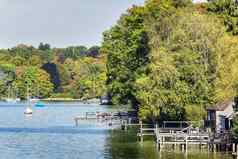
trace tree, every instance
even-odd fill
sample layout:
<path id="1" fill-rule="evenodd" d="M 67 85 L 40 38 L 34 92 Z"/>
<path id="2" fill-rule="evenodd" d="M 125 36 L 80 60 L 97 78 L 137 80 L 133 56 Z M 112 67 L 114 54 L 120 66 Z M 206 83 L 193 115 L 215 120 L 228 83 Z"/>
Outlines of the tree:
<path id="1" fill-rule="evenodd" d="M 61 81 L 59 71 L 57 65 L 54 63 L 47 63 L 45 64 L 40 68 L 46 71 L 50 76 L 50 80 L 52 84 L 53 82 L 54 92 L 59 92 L 61 89 Z"/>
<path id="2" fill-rule="evenodd" d="M 215 14 L 222 15 L 225 26 L 226 24 L 227 30 L 228 32 L 232 32 L 234 35 L 238 35 L 238 5 L 237 1 L 233 0 L 211 0 L 207 5 L 207 10 L 210 12 L 217 13 Z"/>
<path id="3" fill-rule="evenodd" d="M 141 104 L 140 111 L 141 118 L 149 118 L 160 121 L 167 120 L 185 120 L 183 119 L 195 120 L 202 119 L 204 115 L 204 110 L 205 106 L 217 101 L 216 96 L 212 93 L 215 89 L 214 85 L 217 79 L 215 77 L 218 70 L 218 51 L 216 46 L 218 46 L 220 36 L 224 36 L 225 30 L 216 19 L 208 16 L 194 13 L 188 13 L 178 10 L 166 18 L 155 20 L 150 31 L 151 47 L 150 59 L 151 61 L 148 68 L 149 73 L 142 76 L 137 76 L 136 86 L 137 98 Z M 191 108 L 198 110 L 197 114 L 191 115 Z"/>
<path id="4" fill-rule="evenodd" d="M 6 63 L 4 64 L 0 64 L 0 87 L 1 97 L 6 97 L 7 95 L 8 87 L 12 85 L 12 84 L 15 79 L 16 74 L 15 73 L 16 68 L 15 65 Z"/>
<path id="5" fill-rule="evenodd" d="M 87 52 L 87 56 L 94 57 L 95 58 L 99 56 L 100 52 L 100 47 L 98 46 L 93 46 L 89 48 Z"/>
<path id="6" fill-rule="evenodd" d="M 66 58 L 71 58 L 75 60 L 86 55 L 87 53 L 87 47 L 83 46 L 78 46 L 74 47 L 69 47 L 63 50 L 63 54 L 64 54 Z"/>
<path id="7" fill-rule="evenodd" d="M 173 120 L 200 120 L 205 116 L 204 111 L 206 107 L 220 101 L 236 96 L 238 83 L 237 66 L 236 56 L 237 48 L 237 38 L 226 33 L 226 29 L 219 18 L 213 15 L 210 15 L 205 12 L 198 12 L 197 8 L 192 6 L 191 1 L 181 0 L 183 1 L 171 0 L 167 1 L 161 0 L 148 0 L 144 7 L 134 7 L 121 17 L 118 23 L 108 31 L 104 33 L 104 41 L 101 49 L 107 56 L 107 82 L 108 90 L 111 94 L 114 100 L 121 104 L 127 104 L 131 102 L 139 106 L 139 114 L 141 118 L 154 121 Z M 228 67 L 227 62 L 233 61 Z"/>
<path id="8" fill-rule="evenodd" d="M 105 92 L 106 73 L 105 68 L 105 64 L 103 63 L 99 63 L 97 59 L 90 57 L 86 57 L 82 59 L 75 62 L 75 66 L 72 70 L 74 81 L 73 86 L 70 88 L 74 88 L 75 92 L 76 92 L 75 95 L 79 98 L 87 98 L 85 99 L 93 98 L 97 98 L 104 94 Z"/>
<path id="9" fill-rule="evenodd" d="M 108 89 L 113 99 L 114 103 L 120 103 L 124 104 L 131 103 L 136 108 L 138 104 L 134 94 L 134 89 L 133 84 L 135 80 L 135 76 L 143 67 L 147 65 L 148 61 L 148 54 L 149 50 L 148 43 L 148 37 L 143 24 L 144 21 L 145 11 L 144 7 L 139 7 L 135 6 L 128 10 L 127 14 L 124 14 L 120 19 L 117 25 L 113 27 L 108 31 L 104 33 L 104 39 L 102 47 L 102 52 L 107 55 L 107 81 Z"/>
<path id="10" fill-rule="evenodd" d="M 42 98 L 49 97 L 53 90 L 53 85 L 50 81 L 50 79 L 49 74 L 42 70 L 36 67 L 26 67 L 23 72 L 17 76 L 16 80 L 14 83 L 15 87 L 19 90 L 20 94 L 19 94 L 21 98 L 26 99 L 27 92 L 27 88 L 29 89 L 29 93 L 31 97 L 37 97 Z"/>
<path id="11" fill-rule="evenodd" d="M 46 43 L 45 44 L 41 42 L 38 47 L 39 50 L 46 51 L 51 49 L 50 44 Z"/>

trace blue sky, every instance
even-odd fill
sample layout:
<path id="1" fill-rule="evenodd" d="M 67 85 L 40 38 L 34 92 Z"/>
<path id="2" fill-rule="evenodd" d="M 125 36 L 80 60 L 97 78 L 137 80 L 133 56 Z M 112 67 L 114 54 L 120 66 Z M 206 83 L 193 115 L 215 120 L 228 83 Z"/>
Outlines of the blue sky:
<path id="1" fill-rule="evenodd" d="M 100 43 L 102 39 L 102 32 L 111 27 L 118 19 L 122 13 L 126 11 L 126 9 L 134 4 L 140 5 L 144 4 L 144 0 L 0 0 L 0 48 L 9 48 L 23 43 L 25 44 L 37 46 L 41 42 L 45 42 L 49 43 L 54 47 L 63 47 L 75 45 L 84 45 L 89 46 Z"/>

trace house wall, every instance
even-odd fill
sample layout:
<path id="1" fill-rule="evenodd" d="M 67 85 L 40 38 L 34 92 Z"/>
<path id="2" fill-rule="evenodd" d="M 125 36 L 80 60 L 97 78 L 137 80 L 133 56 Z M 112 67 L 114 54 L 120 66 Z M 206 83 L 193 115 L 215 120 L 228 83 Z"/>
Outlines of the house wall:
<path id="1" fill-rule="evenodd" d="M 234 111 L 233 108 L 233 104 L 235 103 L 231 103 L 224 111 L 216 111 L 216 131 L 219 132 L 223 129 L 221 127 L 222 121 L 220 120 L 220 116 L 228 117 L 232 115 Z"/>

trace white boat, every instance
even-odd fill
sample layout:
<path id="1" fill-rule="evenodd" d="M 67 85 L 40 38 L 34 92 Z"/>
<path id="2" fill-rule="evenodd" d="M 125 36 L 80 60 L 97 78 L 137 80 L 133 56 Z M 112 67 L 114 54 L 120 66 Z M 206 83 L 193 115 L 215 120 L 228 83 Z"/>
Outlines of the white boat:
<path id="1" fill-rule="evenodd" d="M 24 113 L 25 114 L 29 115 L 33 114 L 33 110 L 29 107 L 27 107 Z"/>
<path id="2" fill-rule="evenodd" d="M 33 113 L 33 111 L 31 107 L 31 102 L 29 96 L 29 89 L 27 85 L 27 105 L 28 105 L 25 111 L 24 110 L 24 114 L 28 115 L 32 115 Z"/>
<path id="3" fill-rule="evenodd" d="M 6 98 L 5 99 L 6 102 L 11 103 L 16 103 L 20 101 L 20 98 L 17 98 L 17 94 L 14 94 L 13 90 L 11 86 L 9 86 L 8 89 L 8 97 Z"/>
<path id="4" fill-rule="evenodd" d="M 16 98 L 15 100 L 16 102 L 20 102 L 22 100 L 20 98 Z"/>

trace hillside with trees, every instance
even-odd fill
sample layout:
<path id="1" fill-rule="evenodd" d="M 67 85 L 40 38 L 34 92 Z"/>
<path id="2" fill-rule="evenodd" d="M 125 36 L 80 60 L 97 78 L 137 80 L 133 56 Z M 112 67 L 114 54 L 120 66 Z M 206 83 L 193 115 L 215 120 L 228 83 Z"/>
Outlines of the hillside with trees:
<path id="1" fill-rule="evenodd" d="M 49 44 L 40 43 L 38 48 L 21 44 L 10 49 L 0 49 L 0 69 L 1 73 L 0 82 L 0 86 L 1 98 L 5 98 L 10 95 L 15 97 L 16 96 L 25 99 L 27 94 L 27 88 L 29 88 L 29 92 L 32 97 L 47 98 L 51 97 L 87 99 L 99 97 L 105 92 L 105 82 L 106 78 L 105 63 L 105 58 L 101 56 L 99 51 L 100 47 L 96 46 L 89 48 L 83 46 L 79 46 L 63 48 L 51 48 Z"/>

